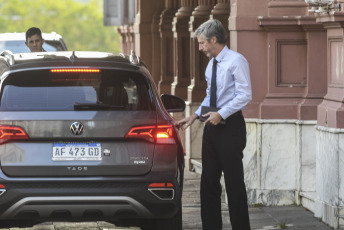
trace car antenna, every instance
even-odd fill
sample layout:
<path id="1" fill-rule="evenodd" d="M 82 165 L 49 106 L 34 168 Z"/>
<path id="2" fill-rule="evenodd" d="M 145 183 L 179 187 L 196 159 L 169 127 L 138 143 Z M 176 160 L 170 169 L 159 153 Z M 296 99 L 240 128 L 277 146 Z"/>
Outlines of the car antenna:
<path id="1" fill-rule="evenodd" d="M 73 63 L 77 57 L 76 55 L 75 57 L 75 51 L 73 51 L 72 54 L 69 59 L 71 59 L 69 60 Z"/>

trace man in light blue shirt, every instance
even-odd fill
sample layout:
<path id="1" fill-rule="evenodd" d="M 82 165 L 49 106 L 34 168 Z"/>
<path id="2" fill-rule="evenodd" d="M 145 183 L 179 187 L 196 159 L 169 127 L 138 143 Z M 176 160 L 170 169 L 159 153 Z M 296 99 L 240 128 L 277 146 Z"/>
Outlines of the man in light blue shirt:
<path id="1" fill-rule="evenodd" d="M 216 104 L 220 109 L 218 112 L 222 119 L 226 119 L 231 115 L 241 110 L 245 109 L 246 106 L 252 99 L 250 79 L 249 66 L 245 58 L 240 54 L 231 50 L 226 45 L 215 58 L 211 59 L 206 69 L 205 76 L 208 84 L 207 91 L 206 89 L 207 94 L 199 109 L 195 112 L 199 117 L 201 114 L 201 106 L 209 106 L 210 100 L 210 85 L 212 74 L 212 68 L 214 59 L 217 59 L 217 89 L 216 93 L 217 97 Z M 211 122 L 210 120 L 206 122 Z"/>
<path id="2" fill-rule="evenodd" d="M 203 23 L 195 32 L 199 45 L 199 50 L 204 52 L 211 59 L 208 64 L 205 74 L 207 85 L 206 96 L 198 110 L 192 115 L 177 122 L 177 124 L 184 130 L 191 125 L 196 119 L 205 120 L 204 132 L 202 143 L 202 166 L 201 189 L 201 213 L 203 230 L 215 230 L 222 229 L 221 202 L 221 190 L 220 179 L 223 171 L 228 199 L 229 212 L 232 228 L 234 230 L 250 230 L 249 216 L 248 212 L 247 199 L 242 160 L 243 156 L 243 151 L 246 145 L 246 130 L 245 121 L 241 112 L 252 99 L 249 65 L 246 59 L 240 54 L 229 49 L 226 45 L 226 32 L 220 21 L 214 19 Z"/>

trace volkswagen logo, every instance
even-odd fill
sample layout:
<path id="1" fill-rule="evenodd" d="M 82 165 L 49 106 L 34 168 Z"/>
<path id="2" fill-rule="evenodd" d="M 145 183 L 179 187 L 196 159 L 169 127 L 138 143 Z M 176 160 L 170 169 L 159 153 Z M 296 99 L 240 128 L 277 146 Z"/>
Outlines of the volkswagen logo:
<path id="1" fill-rule="evenodd" d="M 80 135 L 83 131 L 83 124 L 79 122 L 73 122 L 70 127 L 70 131 L 75 135 Z"/>

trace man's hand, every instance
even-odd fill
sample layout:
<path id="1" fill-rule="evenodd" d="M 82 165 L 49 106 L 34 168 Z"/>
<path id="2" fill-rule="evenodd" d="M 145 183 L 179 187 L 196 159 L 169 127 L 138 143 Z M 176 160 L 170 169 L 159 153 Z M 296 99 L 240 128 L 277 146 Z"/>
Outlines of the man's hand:
<path id="1" fill-rule="evenodd" d="M 176 126 L 179 130 L 180 127 L 183 132 L 186 128 L 187 128 L 193 124 L 193 122 L 199 117 L 195 114 L 192 115 L 181 120 L 176 122 Z"/>
<path id="2" fill-rule="evenodd" d="M 208 124 L 214 125 L 218 125 L 222 119 L 221 115 L 217 112 L 209 112 L 201 116 L 206 117 L 210 116 L 209 117 L 205 122 L 206 126 Z"/>

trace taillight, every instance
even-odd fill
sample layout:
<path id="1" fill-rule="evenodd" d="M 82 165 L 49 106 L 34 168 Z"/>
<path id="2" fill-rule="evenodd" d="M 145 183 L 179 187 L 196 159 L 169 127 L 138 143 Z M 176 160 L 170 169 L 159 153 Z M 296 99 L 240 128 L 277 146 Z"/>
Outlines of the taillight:
<path id="1" fill-rule="evenodd" d="M 6 187 L 2 184 L 0 184 L 0 197 L 5 191 L 6 193 Z"/>
<path id="2" fill-rule="evenodd" d="M 173 136 L 173 129 L 172 125 L 158 125 L 156 131 L 156 142 L 162 144 L 175 144 L 175 140 Z"/>
<path id="3" fill-rule="evenodd" d="M 174 187 L 172 183 L 152 183 L 147 187 L 152 188 L 167 188 L 165 187 L 169 188 L 173 188 Z"/>
<path id="4" fill-rule="evenodd" d="M 51 69 L 50 71 L 53 73 L 99 73 L 100 71 L 100 69 L 86 68 L 60 68 L 56 69 Z"/>
<path id="5" fill-rule="evenodd" d="M 148 190 L 158 198 L 162 200 L 173 200 L 174 198 L 174 187 L 172 183 L 152 183 L 148 186 Z"/>
<path id="6" fill-rule="evenodd" d="M 14 126 L 0 126 L 0 144 L 12 140 L 24 140 L 28 139 L 28 135 L 26 134 L 22 128 Z"/>
<path id="7" fill-rule="evenodd" d="M 101 76 L 98 74 L 102 71 L 100 69 L 92 68 L 56 68 L 54 69 L 50 69 L 50 72 L 54 74 L 51 75 L 51 81 L 54 82 L 82 82 L 80 81 L 89 82 L 96 82 L 100 81 Z"/>
<path id="8" fill-rule="evenodd" d="M 153 143 L 162 144 L 176 144 L 175 140 L 173 136 L 173 126 L 171 125 L 158 125 L 156 126 L 144 126 L 134 127 L 127 133 L 126 138 L 129 139 L 127 138 L 143 139 Z"/>

